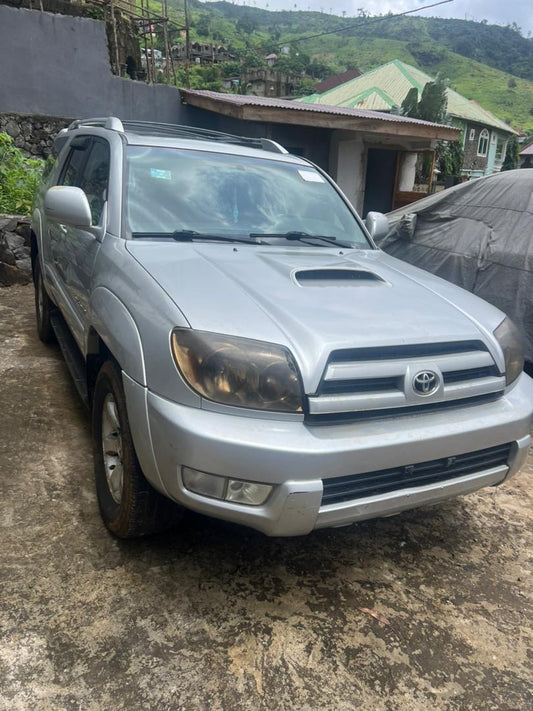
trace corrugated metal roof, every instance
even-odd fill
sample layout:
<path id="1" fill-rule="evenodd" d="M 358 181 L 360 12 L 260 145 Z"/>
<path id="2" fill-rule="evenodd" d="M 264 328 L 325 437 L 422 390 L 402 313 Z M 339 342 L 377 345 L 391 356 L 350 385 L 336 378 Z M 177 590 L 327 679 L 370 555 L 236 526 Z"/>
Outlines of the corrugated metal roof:
<path id="1" fill-rule="evenodd" d="M 533 155 L 533 142 L 523 147 L 525 148 L 521 150 L 519 154 L 521 156 L 526 156 Z"/>
<path id="2" fill-rule="evenodd" d="M 316 85 L 315 90 L 318 93 L 322 93 L 342 84 L 361 75 L 361 71 L 357 69 L 351 69 L 341 73 L 330 76 L 320 82 Z"/>
<path id="3" fill-rule="evenodd" d="M 437 127 L 441 125 L 408 117 L 384 113 L 366 109 L 341 107 L 332 105 L 318 104 L 311 104 L 300 101 L 248 95 L 239 95 L 203 90 L 179 89 L 184 98 L 197 96 L 208 98 L 227 105 L 273 108 L 278 108 L 290 111 L 301 111 L 325 114 L 333 116 L 343 116 L 387 122 L 412 124 Z M 443 128 L 450 128 L 448 125 Z"/>
<path id="4" fill-rule="evenodd" d="M 434 79 L 418 69 L 397 60 L 392 61 L 319 95 L 315 94 L 304 99 L 305 103 L 315 105 L 333 105 L 341 107 L 389 110 L 394 105 L 400 105 L 411 88 L 416 87 L 420 96 L 426 83 Z M 447 89 L 448 106 L 447 110 L 449 115 L 465 120 L 490 126 L 511 133 L 517 133 L 514 129 L 475 102 L 467 99 L 453 90 Z"/>

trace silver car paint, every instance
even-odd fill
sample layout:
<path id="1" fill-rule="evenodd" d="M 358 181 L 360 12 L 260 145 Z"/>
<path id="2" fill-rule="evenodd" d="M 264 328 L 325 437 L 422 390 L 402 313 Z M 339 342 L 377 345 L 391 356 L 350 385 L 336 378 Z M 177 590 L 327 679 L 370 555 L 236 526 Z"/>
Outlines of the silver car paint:
<path id="1" fill-rule="evenodd" d="M 484 342 L 502 371 L 503 355 L 492 334 L 505 315 L 465 291 L 376 250 L 351 250 L 332 248 L 274 247 L 222 244 L 195 244 L 127 239 L 121 221 L 122 209 L 123 137 L 113 132 L 89 128 L 72 133 L 99 135 L 110 141 L 112 158 L 105 235 L 101 242 L 92 236 L 93 265 L 75 285 L 85 292 L 84 311 L 74 299 L 74 290 L 53 266 L 48 227 L 41 208 L 44 186 L 37 200 L 32 223 L 41 245 L 40 254 L 46 286 L 75 334 L 83 352 L 88 353 L 91 329 L 95 329 L 122 366 L 132 434 L 145 475 L 157 489 L 196 510 L 251 525 L 272 535 L 297 535 L 317 526 L 344 524 L 367 516 L 355 505 L 320 513 L 321 478 L 376 470 L 398 464 L 410 464 L 512 441 L 517 442 L 509 472 L 516 470 L 529 445 L 533 405 L 533 382 L 523 374 L 498 401 L 455 410 L 452 418 L 445 412 L 326 427 L 309 427 L 300 415 L 251 412 L 204 401 L 184 382 L 173 361 L 168 338 L 174 326 L 190 327 L 253 338 L 288 346 L 297 360 L 307 395 L 316 391 L 330 351 L 339 348 L 480 339 Z M 266 505 L 258 509 L 206 499 L 186 492 L 181 480 L 182 465 L 221 475 L 229 475 L 278 485 Z M 403 491 L 394 505 L 391 497 L 364 510 L 374 517 L 502 481 L 507 472 L 488 473 L 486 481 L 473 480 L 431 488 L 415 496 Z M 296 270 L 317 267 L 365 268 L 383 280 L 375 286 L 301 287 L 293 278 Z M 308 164 L 298 158 L 244 148 L 209 144 L 207 150 Z M 131 143 L 206 150 L 205 142 L 129 137 Z M 46 184 L 57 181 L 57 168 Z"/>

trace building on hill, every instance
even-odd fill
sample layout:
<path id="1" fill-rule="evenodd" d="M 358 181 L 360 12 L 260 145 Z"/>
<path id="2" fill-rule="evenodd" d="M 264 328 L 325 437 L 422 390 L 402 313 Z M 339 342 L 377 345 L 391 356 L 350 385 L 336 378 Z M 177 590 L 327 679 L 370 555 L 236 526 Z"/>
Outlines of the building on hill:
<path id="1" fill-rule="evenodd" d="M 201 42 L 192 42 L 190 46 L 190 60 L 197 64 L 216 64 L 223 61 L 232 61 L 236 59 L 235 55 L 230 53 L 228 49 L 224 46 Z M 174 60 L 178 62 L 185 62 L 187 58 L 187 49 L 184 41 L 171 46 L 171 54 Z"/>
<path id="2" fill-rule="evenodd" d="M 297 86 L 299 78 L 296 74 L 289 72 L 278 71 L 269 67 L 261 67 L 247 69 L 242 77 L 241 82 L 246 94 L 265 97 L 279 97 L 290 96 L 294 93 Z"/>
<path id="3" fill-rule="evenodd" d="M 393 112 L 401 105 L 407 94 L 413 87 L 418 90 L 419 100 L 425 84 L 435 80 L 420 70 L 396 59 L 377 68 L 320 93 L 316 93 L 298 100 L 306 103 L 350 108 L 367 109 L 383 112 Z M 478 177 L 499 171 L 504 161 L 507 143 L 510 137 L 518 134 L 514 129 L 475 102 L 448 88 L 447 93 L 447 113 L 452 124 L 462 130 L 462 144 L 464 151 L 463 168 L 462 173 L 464 177 Z"/>

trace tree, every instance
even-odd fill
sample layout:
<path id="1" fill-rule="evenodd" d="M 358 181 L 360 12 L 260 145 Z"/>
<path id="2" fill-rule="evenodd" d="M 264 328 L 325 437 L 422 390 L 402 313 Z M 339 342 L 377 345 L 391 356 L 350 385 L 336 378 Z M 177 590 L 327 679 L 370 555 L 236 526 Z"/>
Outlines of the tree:
<path id="1" fill-rule="evenodd" d="M 401 115 L 416 118 L 418 117 L 418 91 L 416 87 L 412 87 L 408 92 L 405 97 L 401 104 L 400 111 Z"/>
<path id="2" fill-rule="evenodd" d="M 449 142 L 447 141 L 440 141 L 437 145 L 435 150 L 436 164 L 441 173 L 441 177 L 450 176 L 456 176 L 460 175 L 464 159 L 464 152 L 462 147 L 460 141 Z"/>
<path id="3" fill-rule="evenodd" d="M 210 32 L 210 15 L 204 14 L 198 17 L 194 24 L 196 30 L 199 35 L 205 37 L 209 36 Z"/>
<path id="4" fill-rule="evenodd" d="M 506 155 L 501 169 L 502 171 L 511 170 L 517 168 L 519 159 L 519 147 L 517 138 L 513 135 L 509 140 L 507 146 Z"/>
<path id="5" fill-rule="evenodd" d="M 438 75 L 434 82 L 428 82 L 424 87 L 420 101 L 417 107 L 418 118 L 437 123 L 443 123 L 446 117 L 447 99 L 446 91 L 447 89 L 447 82 Z"/>

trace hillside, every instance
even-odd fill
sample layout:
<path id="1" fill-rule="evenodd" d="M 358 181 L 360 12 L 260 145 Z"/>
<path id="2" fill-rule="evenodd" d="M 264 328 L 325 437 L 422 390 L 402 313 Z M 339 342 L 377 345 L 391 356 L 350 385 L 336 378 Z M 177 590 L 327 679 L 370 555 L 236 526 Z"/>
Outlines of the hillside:
<path id="1" fill-rule="evenodd" d="M 410 17 L 395 18 L 381 17 L 342 18 L 324 13 L 304 11 L 271 12 L 267 10 L 224 2 L 201 3 L 196 0 L 190 0 L 192 38 L 211 39 L 229 45 L 240 58 L 253 65 L 254 61 L 270 52 L 278 52 L 283 43 L 290 47 L 292 66 L 297 71 L 303 70 L 317 79 L 355 66 L 364 71 L 397 58 L 434 76 L 439 73 L 450 80 L 451 87 L 467 97 L 476 101 L 516 128 L 527 133 L 533 132 L 533 40 L 522 37 L 516 28 L 496 26 L 468 21 Z M 168 0 L 176 17 L 182 18 L 183 0 Z M 301 41 L 302 38 L 334 31 Z"/>

